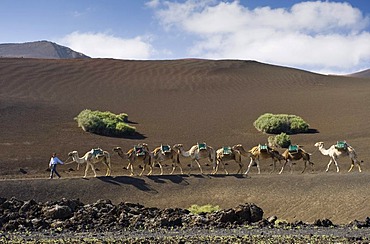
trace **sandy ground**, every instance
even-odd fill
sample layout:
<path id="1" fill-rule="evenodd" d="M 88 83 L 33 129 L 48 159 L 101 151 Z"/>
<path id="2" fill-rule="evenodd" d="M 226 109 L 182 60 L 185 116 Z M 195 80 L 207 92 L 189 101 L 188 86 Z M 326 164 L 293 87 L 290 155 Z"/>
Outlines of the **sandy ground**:
<path id="1" fill-rule="evenodd" d="M 103 59 L 71 60 L 4 59 L 0 60 L 0 180 L 1 196 L 6 197 L 33 198 L 41 201 L 66 197 L 79 198 L 87 203 L 100 198 L 108 198 L 114 201 L 128 201 L 139 202 L 145 205 L 165 207 L 187 207 L 193 204 L 215 204 L 227 209 L 246 202 L 254 202 L 262 208 L 267 216 L 274 215 L 287 220 L 313 221 L 318 218 L 329 218 L 338 223 L 347 223 L 354 219 L 363 219 L 370 215 L 369 196 L 369 172 L 368 160 L 370 153 L 367 147 L 370 142 L 370 79 L 350 77 L 327 76 L 249 61 L 222 60 L 218 61 L 192 59 L 165 61 L 128 61 Z M 100 147 L 112 153 L 112 147 L 119 146 L 127 150 L 137 143 L 146 142 L 151 149 L 162 144 L 182 143 L 186 148 L 203 141 L 215 148 L 242 143 L 245 149 L 266 142 L 268 135 L 257 132 L 252 123 L 265 112 L 293 114 L 301 116 L 317 132 L 290 136 L 293 143 L 300 144 L 310 153 L 315 164 L 315 172 L 300 174 L 303 162 L 297 162 L 292 175 L 285 171 L 283 175 L 270 174 L 270 161 L 261 161 L 262 175 L 257 175 L 254 167 L 248 177 L 233 175 L 208 176 L 212 168 L 202 161 L 206 175 L 199 175 L 195 168 L 192 175 L 128 177 L 129 172 L 124 167 L 128 164 L 116 155 L 112 155 L 113 177 L 82 180 L 83 168 L 76 172 L 76 165 L 72 164 L 59 167 L 63 179 L 50 181 L 46 170 L 51 153 L 56 151 L 62 160 L 66 160 L 68 152 L 76 150 L 82 154 L 94 147 Z M 82 109 L 87 109 L 125 113 L 140 134 L 133 138 L 110 138 L 83 132 L 74 119 Z M 351 163 L 348 158 L 340 158 L 341 173 L 335 174 L 333 166 L 328 173 L 324 173 L 328 158 L 321 155 L 312 144 L 322 140 L 327 148 L 338 140 L 347 140 L 356 150 L 363 163 L 363 173 L 346 172 Z M 226 166 L 231 174 L 238 169 L 233 161 Z M 170 162 L 165 165 L 165 174 L 170 173 Z M 104 175 L 104 166 L 99 166 L 98 175 Z M 181 158 L 182 163 L 187 169 L 188 159 Z M 245 158 L 243 162 L 246 166 L 249 160 Z M 156 167 L 155 175 L 160 171 Z M 135 171 L 141 170 L 136 166 Z"/>

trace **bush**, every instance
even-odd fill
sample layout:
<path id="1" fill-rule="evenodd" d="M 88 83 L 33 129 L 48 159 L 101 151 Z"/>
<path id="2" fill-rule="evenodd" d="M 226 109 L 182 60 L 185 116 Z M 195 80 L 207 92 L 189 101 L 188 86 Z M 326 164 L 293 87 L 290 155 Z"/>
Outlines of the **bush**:
<path id="1" fill-rule="evenodd" d="M 288 148 L 290 144 L 291 146 L 291 141 L 290 136 L 285 133 L 281 133 L 281 134 L 274 136 L 272 136 L 268 137 L 268 142 L 270 146 L 275 147 L 277 147 Z"/>
<path id="2" fill-rule="evenodd" d="M 210 213 L 215 212 L 221 210 L 219 206 L 218 205 L 214 206 L 213 206 L 209 204 L 201 206 L 197 205 L 193 205 L 188 209 L 191 213 L 195 214 L 206 213 Z"/>
<path id="3" fill-rule="evenodd" d="M 134 134 L 136 129 L 135 127 L 131 126 L 126 123 L 128 119 L 128 115 L 123 113 L 117 115 L 107 111 L 105 112 L 97 111 L 93 111 L 86 109 L 79 113 L 79 114 L 75 119 L 77 122 L 79 127 L 81 127 L 84 131 L 102 135 L 109 136 L 125 136 Z"/>
<path id="4" fill-rule="evenodd" d="M 260 116 L 254 123 L 255 128 L 260 131 L 265 133 L 274 134 L 284 133 L 291 134 L 303 133 L 309 131 L 309 125 L 300 117 L 295 115 L 279 114 L 275 114 L 267 113 Z"/>

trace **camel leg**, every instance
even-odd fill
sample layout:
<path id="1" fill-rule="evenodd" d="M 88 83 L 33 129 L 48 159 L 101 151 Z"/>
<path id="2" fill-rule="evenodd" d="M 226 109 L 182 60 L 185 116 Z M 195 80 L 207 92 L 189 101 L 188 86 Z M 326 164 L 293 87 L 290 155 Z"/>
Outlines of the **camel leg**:
<path id="1" fill-rule="evenodd" d="M 110 169 L 107 165 L 107 169 L 105 177 L 106 176 L 110 176 Z"/>
<path id="2" fill-rule="evenodd" d="M 221 160 L 221 163 L 224 171 L 227 176 L 229 174 L 227 170 L 226 169 L 224 162 Z"/>
<path id="3" fill-rule="evenodd" d="M 258 174 L 262 173 L 260 171 L 260 163 L 258 159 L 256 162 L 258 173 Z"/>
<path id="4" fill-rule="evenodd" d="M 352 162 L 350 167 L 348 171 L 349 172 L 351 172 L 354 166 L 354 162 Z"/>
<path id="5" fill-rule="evenodd" d="M 332 164 L 333 161 L 332 158 L 329 160 L 328 166 L 327 164 L 326 172 L 328 172 L 331 164 Z"/>
<path id="6" fill-rule="evenodd" d="M 279 174 L 283 174 L 282 173 L 285 167 L 288 162 L 288 160 L 286 160 L 283 165 L 279 173 Z"/>
<path id="7" fill-rule="evenodd" d="M 311 164 L 311 172 L 314 172 L 314 163 L 310 161 L 309 160 L 309 164 Z"/>
<path id="8" fill-rule="evenodd" d="M 339 169 L 338 163 L 336 159 L 334 157 L 333 160 L 335 164 L 337 171 L 338 174 L 340 170 Z"/>
<path id="9" fill-rule="evenodd" d="M 213 172 L 212 170 L 211 174 L 216 174 L 218 171 L 219 165 L 221 161 L 222 163 L 222 159 L 217 159 L 217 162 L 215 167 L 213 167 Z"/>
<path id="10" fill-rule="evenodd" d="M 363 161 L 360 161 L 356 160 L 357 165 L 360 173 L 361 172 L 362 172 L 361 166 L 361 162 Z"/>
<path id="11" fill-rule="evenodd" d="M 198 160 L 196 159 L 195 159 L 191 161 L 189 175 L 190 175 L 192 169 L 193 163 L 194 160 L 196 162 L 201 173 L 202 175 L 203 173 L 203 171 Z"/>
<path id="12" fill-rule="evenodd" d="M 172 159 L 172 171 L 170 173 L 171 176 L 174 172 L 177 166 L 177 162 L 174 161 L 176 160 Z"/>
<path id="13" fill-rule="evenodd" d="M 190 169 L 188 174 L 190 175 L 193 167 L 193 160 L 191 160 L 190 165 Z"/>
<path id="14" fill-rule="evenodd" d="M 307 161 L 304 161 L 304 168 L 302 172 L 301 171 L 302 175 L 305 171 L 307 166 Z"/>
<path id="15" fill-rule="evenodd" d="M 247 175 L 249 172 L 252 165 L 254 161 L 252 157 L 250 161 L 250 162 L 246 171 L 244 174 Z"/>
<path id="16" fill-rule="evenodd" d="M 110 162 L 107 162 L 105 163 L 107 167 L 106 176 L 110 176 L 111 174 L 111 169 Z"/>
<path id="17" fill-rule="evenodd" d="M 163 175 L 163 168 L 160 162 L 157 162 L 158 166 L 159 164 L 160 171 L 160 175 Z"/>
<path id="18" fill-rule="evenodd" d="M 177 167 L 179 167 L 181 172 L 181 174 L 183 174 L 183 170 L 181 166 L 181 164 L 179 158 L 180 157 L 175 157 L 177 158 L 173 158 L 172 161 L 172 170 L 170 174 L 172 175 Z"/>
<path id="19" fill-rule="evenodd" d="M 360 163 L 358 163 L 358 166 L 357 164 L 359 172 L 361 173 L 362 171 Z"/>
<path id="20" fill-rule="evenodd" d="M 125 167 L 128 171 L 129 170 L 131 165 L 133 164 L 129 161 L 128 165 Z"/>
<path id="21" fill-rule="evenodd" d="M 132 160 L 129 160 L 129 162 L 126 168 L 128 170 L 130 170 L 130 176 L 134 176 L 134 173 L 133 164 Z"/>
<path id="22" fill-rule="evenodd" d="M 146 165 L 145 162 L 142 170 L 140 174 L 139 175 L 139 176 L 143 176 L 142 175 L 146 168 Z"/>
<path id="23" fill-rule="evenodd" d="M 153 168 L 153 167 L 150 163 L 149 166 L 150 169 L 147 175 L 148 175 L 148 176 L 152 174 Z"/>
<path id="24" fill-rule="evenodd" d="M 226 169 L 225 165 L 222 161 L 223 168 L 226 175 L 228 175 L 229 174 L 227 170 Z"/>
<path id="25" fill-rule="evenodd" d="M 129 160 L 129 162 L 126 168 L 128 170 L 130 170 L 130 176 L 133 176 L 134 174 L 133 168 L 133 164 L 131 160 Z"/>
<path id="26" fill-rule="evenodd" d="M 276 162 L 273 158 L 273 167 L 271 172 L 269 173 L 271 174 L 275 171 L 276 167 Z"/>
<path id="27" fill-rule="evenodd" d="M 352 172 L 351 171 L 355 165 L 356 164 L 359 170 L 359 172 L 362 172 L 361 166 L 359 161 L 356 159 L 351 159 L 352 162 L 350 167 L 348 171 L 348 172 Z"/>
<path id="28" fill-rule="evenodd" d="M 238 174 L 242 173 L 243 164 L 239 161 L 240 162 L 237 162 L 239 166 L 239 168 L 237 172 L 235 173 Z"/>
<path id="29" fill-rule="evenodd" d="M 196 162 L 201 173 L 202 175 L 203 173 L 203 171 L 199 162 L 196 158 L 195 161 Z"/>
<path id="30" fill-rule="evenodd" d="M 87 173 L 90 166 L 90 165 L 87 161 L 87 163 L 84 176 L 83 177 L 83 178 L 87 178 Z"/>
<path id="31" fill-rule="evenodd" d="M 94 173 L 94 177 L 97 177 L 96 170 L 95 171 L 95 167 L 92 163 L 91 166 L 91 167 Z"/>
<path id="32" fill-rule="evenodd" d="M 178 165 L 180 169 L 180 173 L 183 174 L 184 174 L 183 171 L 183 169 L 180 162 L 179 161 Z"/>

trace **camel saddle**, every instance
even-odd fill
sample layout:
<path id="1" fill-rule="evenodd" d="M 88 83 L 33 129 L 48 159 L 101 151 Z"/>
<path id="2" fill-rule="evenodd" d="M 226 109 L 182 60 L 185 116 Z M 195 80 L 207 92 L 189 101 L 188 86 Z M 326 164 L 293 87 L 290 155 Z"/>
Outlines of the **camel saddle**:
<path id="1" fill-rule="evenodd" d="M 93 157 L 97 157 L 103 155 L 103 150 L 100 148 L 95 148 L 91 150 L 92 154 Z"/>
<path id="2" fill-rule="evenodd" d="M 268 150 L 268 146 L 267 145 L 263 145 L 259 144 L 259 149 L 260 151 L 267 152 Z"/>
<path id="3" fill-rule="evenodd" d="M 232 154 L 232 150 L 231 147 L 227 146 L 225 147 L 223 147 L 223 153 L 224 155 L 228 155 Z"/>
<path id="4" fill-rule="evenodd" d="M 170 153 L 171 151 L 171 147 L 168 145 L 161 145 L 161 150 L 162 154 Z"/>
<path id="5" fill-rule="evenodd" d="M 298 153 L 299 149 L 298 145 L 289 145 L 288 151 L 291 153 Z"/>
<path id="6" fill-rule="evenodd" d="M 341 150 L 346 150 L 348 145 L 347 145 L 346 141 L 337 141 L 337 144 L 335 146 L 336 149 Z"/>
<path id="7" fill-rule="evenodd" d="M 138 156 L 143 156 L 145 155 L 145 151 L 143 147 L 141 146 L 134 146 L 134 151 L 137 157 Z"/>
<path id="8" fill-rule="evenodd" d="M 207 147 L 206 143 L 198 143 L 198 149 L 201 150 L 206 150 L 207 148 Z"/>

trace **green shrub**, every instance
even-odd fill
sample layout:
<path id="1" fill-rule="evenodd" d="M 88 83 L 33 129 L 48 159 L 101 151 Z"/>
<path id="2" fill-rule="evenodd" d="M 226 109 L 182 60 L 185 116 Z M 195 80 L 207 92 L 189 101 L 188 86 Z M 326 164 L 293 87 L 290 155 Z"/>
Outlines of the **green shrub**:
<path id="1" fill-rule="evenodd" d="M 81 127 L 84 131 L 102 135 L 111 136 L 124 136 L 131 135 L 135 133 L 136 128 L 127 124 L 128 118 L 128 114 L 122 113 L 117 115 L 112 113 L 108 111 L 104 112 L 98 111 L 93 111 L 86 109 L 79 113 L 79 114 L 75 119 L 77 122 L 79 127 Z"/>
<path id="2" fill-rule="evenodd" d="M 300 117 L 295 115 L 279 114 L 275 114 L 267 113 L 260 116 L 254 123 L 255 128 L 260 131 L 265 133 L 274 134 L 278 134 L 283 132 L 289 134 L 294 134 L 307 132 L 309 129 L 309 125 Z"/>
<path id="3" fill-rule="evenodd" d="M 214 206 L 213 206 L 209 204 L 201 206 L 197 205 L 191 205 L 191 207 L 187 209 L 192 213 L 195 214 L 206 213 L 210 213 L 215 212 L 220 210 L 220 207 L 218 205 Z"/>
<path id="4" fill-rule="evenodd" d="M 277 147 L 288 148 L 290 144 L 291 146 L 291 141 L 290 136 L 285 133 L 281 133 L 281 134 L 274 136 L 272 136 L 268 137 L 268 142 L 270 146 Z"/>

